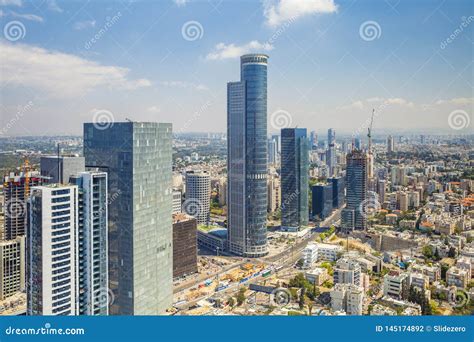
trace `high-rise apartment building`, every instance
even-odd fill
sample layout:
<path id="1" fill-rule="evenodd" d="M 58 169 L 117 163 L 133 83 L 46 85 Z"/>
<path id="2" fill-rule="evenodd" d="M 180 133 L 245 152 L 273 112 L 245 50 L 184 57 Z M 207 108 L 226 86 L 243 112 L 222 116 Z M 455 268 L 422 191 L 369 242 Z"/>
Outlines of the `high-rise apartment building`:
<path id="1" fill-rule="evenodd" d="M 25 267 L 26 263 L 25 256 L 25 236 L 19 236 L 13 240 L 0 241 L 0 300 L 3 300 L 21 291 L 21 292 L 25 291 Z"/>
<path id="2" fill-rule="evenodd" d="M 306 129 L 302 128 L 286 128 L 281 130 L 281 140 L 282 144 L 281 157 L 281 194 L 282 198 L 281 215 L 282 228 L 285 230 L 296 230 L 308 224 L 308 169 L 309 165 L 308 158 L 308 142 Z"/>
<path id="3" fill-rule="evenodd" d="M 53 184 L 46 186 L 39 186 L 32 189 L 28 205 L 27 254 L 27 314 L 32 315 L 79 315 L 79 245 L 78 240 L 79 224 L 78 187 L 74 185 L 63 185 Z"/>
<path id="4" fill-rule="evenodd" d="M 249 257 L 260 257 L 268 254 L 266 221 L 267 211 L 267 92 L 267 66 L 268 56 L 263 54 L 249 54 L 241 57 L 241 81 L 228 83 L 227 88 L 227 130 L 228 156 L 227 160 L 228 180 L 228 236 L 229 248 L 232 253 Z"/>
<path id="5" fill-rule="evenodd" d="M 341 226 L 344 231 L 348 232 L 354 230 L 365 230 L 367 225 L 364 205 L 366 205 L 368 176 L 367 171 L 367 155 L 362 151 L 355 149 L 347 155 L 346 162 L 346 207 L 342 210 L 341 217 Z"/>
<path id="6" fill-rule="evenodd" d="M 78 213 L 79 217 L 78 236 L 79 245 L 78 256 L 79 264 L 78 279 L 80 291 L 79 296 L 79 315 L 108 315 L 108 305 L 112 300 L 111 296 L 108 289 L 108 210 L 107 205 L 108 201 L 107 178 L 107 173 L 90 171 L 91 172 L 83 172 L 70 178 L 71 183 L 78 186 L 79 194 L 79 204 Z"/>
<path id="7" fill-rule="evenodd" d="M 210 216 L 210 208 L 211 186 L 210 174 L 206 171 L 186 171 L 186 198 L 183 204 L 183 212 L 196 218 L 198 224 L 209 224 Z"/>
<path id="8" fill-rule="evenodd" d="M 114 300 L 109 309 L 109 314 L 130 315 L 153 315 L 162 314 L 172 303 L 172 151 L 171 143 L 172 135 L 171 124 L 140 122 L 115 122 L 107 128 L 96 124 L 84 123 L 84 154 L 87 167 L 97 168 L 108 173 L 108 184 L 109 198 L 115 199 L 109 201 L 109 287 L 113 292 Z"/>

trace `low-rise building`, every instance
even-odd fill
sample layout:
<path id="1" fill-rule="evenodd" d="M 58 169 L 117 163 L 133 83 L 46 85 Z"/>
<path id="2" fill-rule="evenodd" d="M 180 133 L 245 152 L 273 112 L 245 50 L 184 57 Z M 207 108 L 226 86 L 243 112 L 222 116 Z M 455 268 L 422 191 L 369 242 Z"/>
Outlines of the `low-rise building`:
<path id="1" fill-rule="evenodd" d="M 408 274 L 394 271 L 392 271 L 384 276 L 384 283 L 383 290 L 384 296 L 389 296 L 398 299 L 405 299 L 408 297 L 409 285 L 409 281 Z"/>
<path id="2" fill-rule="evenodd" d="M 306 272 L 305 273 L 305 278 L 311 283 L 317 285 L 315 286 L 320 286 L 326 281 L 330 279 L 330 277 L 326 268 L 320 267 L 318 267 L 313 269 Z"/>
<path id="3" fill-rule="evenodd" d="M 334 311 L 343 311 L 350 315 L 362 315 L 363 310 L 364 292 L 363 288 L 359 286 L 347 284 L 335 284 L 334 288 L 330 291 L 331 301 L 331 309 Z"/>
<path id="4" fill-rule="evenodd" d="M 446 282 L 448 286 L 454 286 L 462 288 L 466 288 L 469 281 L 470 281 L 470 277 L 468 277 L 468 272 L 466 269 L 462 269 L 455 266 L 452 267 L 447 270 L 446 275 Z"/>

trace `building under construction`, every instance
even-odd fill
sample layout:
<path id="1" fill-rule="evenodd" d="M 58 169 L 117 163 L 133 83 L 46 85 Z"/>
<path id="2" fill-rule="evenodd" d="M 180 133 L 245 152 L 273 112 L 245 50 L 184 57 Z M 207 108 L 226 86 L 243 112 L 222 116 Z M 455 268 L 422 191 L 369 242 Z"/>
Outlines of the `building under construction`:
<path id="1" fill-rule="evenodd" d="M 4 201 L 4 209 L 5 221 L 3 230 L 0 229 L 0 240 L 14 240 L 16 237 L 25 235 L 26 229 L 27 210 L 26 201 L 30 193 L 31 187 L 35 186 L 42 185 L 45 180 L 38 171 L 26 171 L 19 174 L 12 173 L 8 176 L 5 176 L 3 185 Z"/>

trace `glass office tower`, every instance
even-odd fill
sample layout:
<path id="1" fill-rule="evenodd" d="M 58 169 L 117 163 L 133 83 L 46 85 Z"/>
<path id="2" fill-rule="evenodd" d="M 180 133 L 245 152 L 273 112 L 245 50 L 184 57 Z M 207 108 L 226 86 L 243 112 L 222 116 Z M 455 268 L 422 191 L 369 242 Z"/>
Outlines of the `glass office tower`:
<path id="1" fill-rule="evenodd" d="M 286 128 L 281 130 L 281 189 L 282 203 L 281 207 L 282 217 L 281 216 L 283 230 L 297 230 L 304 226 L 308 226 L 308 218 L 309 214 L 308 207 L 308 145 L 307 132 L 305 128 Z"/>
<path id="2" fill-rule="evenodd" d="M 367 166 L 368 168 L 367 154 L 360 150 L 355 149 L 347 155 L 346 160 L 346 206 L 341 213 L 341 228 L 347 233 L 353 230 L 365 230 L 367 226 L 367 222 L 362 209 L 367 197 L 367 185 L 368 179 Z"/>
<path id="3" fill-rule="evenodd" d="M 134 122 L 116 122 L 108 127 L 102 127 L 98 124 L 84 123 L 84 154 L 87 167 L 97 168 L 108 173 L 109 211 L 109 286 L 113 293 L 113 299 L 108 313 L 115 315 L 152 315 L 163 314 L 172 303 L 172 149 L 171 145 L 172 133 L 171 124 Z"/>
<path id="4" fill-rule="evenodd" d="M 227 112 L 228 158 L 228 230 L 229 248 L 232 253 L 249 257 L 259 257 L 267 254 L 266 220 L 267 200 L 267 68 L 268 56 L 263 54 L 249 54 L 241 57 L 241 81 L 228 83 L 227 90 L 228 95 Z"/>

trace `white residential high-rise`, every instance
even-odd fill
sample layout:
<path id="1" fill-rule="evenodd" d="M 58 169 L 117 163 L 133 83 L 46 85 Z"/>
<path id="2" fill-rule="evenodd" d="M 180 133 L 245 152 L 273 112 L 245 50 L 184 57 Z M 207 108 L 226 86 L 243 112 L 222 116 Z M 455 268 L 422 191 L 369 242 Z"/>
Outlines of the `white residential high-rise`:
<path id="1" fill-rule="evenodd" d="M 79 315 L 108 315 L 108 305 L 112 300 L 112 296 L 108 286 L 108 213 L 107 200 L 108 194 L 107 173 L 103 172 L 94 172 L 83 172 L 70 178 L 71 182 L 79 187 L 79 228 L 78 239 L 80 248 L 78 252 L 79 264 L 78 279 L 80 291 L 79 296 Z M 114 197 L 109 198 L 113 201 Z"/>
<path id="2" fill-rule="evenodd" d="M 27 229 L 27 311 L 28 315 L 79 315 L 79 284 L 78 280 L 79 264 L 78 252 L 79 248 L 78 239 L 79 214 L 78 209 L 78 187 L 74 185 L 63 185 L 54 184 L 47 186 L 40 186 L 32 188 L 28 206 L 29 214 Z"/>

